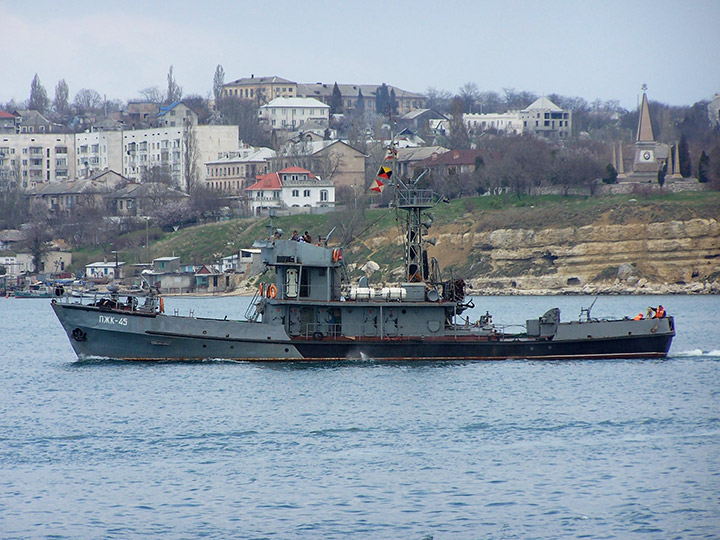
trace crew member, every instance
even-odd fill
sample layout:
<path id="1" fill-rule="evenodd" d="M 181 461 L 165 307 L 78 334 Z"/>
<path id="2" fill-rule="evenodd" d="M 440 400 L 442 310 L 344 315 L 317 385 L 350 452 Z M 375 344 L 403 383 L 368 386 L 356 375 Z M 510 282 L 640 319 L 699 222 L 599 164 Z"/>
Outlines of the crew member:
<path id="1" fill-rule="evenodd" d="M 642 320 L 644 317 L 643 313 L 638 313 L 634 318 L 634 320 Z"/>
<path id="2" fill-rule="evenodd" d="M 303 238 L 306 243 L 312 243 L 312 239 L 308 231 L 305 231 Z"/>
<path id="3" fill-rule="evenodd" d="M 656 311 L 656 318 L 663 318 L 665 315 L 665 311 L 663 306 L 661 305 L 660 304 Z"/>

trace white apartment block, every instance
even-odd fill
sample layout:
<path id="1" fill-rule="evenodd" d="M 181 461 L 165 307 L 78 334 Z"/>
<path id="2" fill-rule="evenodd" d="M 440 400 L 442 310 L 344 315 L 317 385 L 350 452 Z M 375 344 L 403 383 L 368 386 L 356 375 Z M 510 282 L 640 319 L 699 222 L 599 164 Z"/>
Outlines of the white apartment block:
<path id="1" fill-rule="evenodd" d="M 185 155 L 185 127 L 165 127 L 122 132 L 123 165 L 121 174 L 136 181 L 140 181 L 143 173 L 152 166 L 168 164 L 175 183 L 182 186 Z M 238 126 L 199 125 L 192 127 L 197 147 L 196 164 L 200 182 L 205 182 L 207 172 L 206 163 L 238 150 Z"/>
<path id="2" fill-rule="evenodd" d="M 108 169 L 121 173 L 123 166 L 122 131 L 95 131 L 91 132 L 79 133 L 75 135 L 76 161 L 77 178 L 87 178 L 104 169 Z"/>
<path id="3" fill-rule="evenodd" d="M 295 129 L 305 122 L 310 120 L 322 122 L 326 128 L 329 123 L 329 106 L 314 98 L 280 97 L 274 99 L 267 104 L 259 108 L 259 117 L 266 120 L 273 129 Z"/>
<path id="4" fill-rule="evenodd" d="M 5 182 L 14 178 L 15 172 L 19 173 L 21 187 L 28 189 L 36 187 L 39 183 L 72 179 L 76 177 L 75 160 L 75 135 L 58 133 L 34 134 L 0 134 L 0 181 Z"/>
<path id="5" fill-rule="evenodd" d="M 488 130 L 494 130 L 501 133 L 512 135 L 527 133 L 551 139 L 565 139 L 570 137 L 572 132 L 572 113 L 568 110 L 563 110 L 547 98 L 543 97 L 538 99 L 525 109 L 505 112 L 506 113 L 464 114 L 463 118 L 471 135 L 478 135 Z M 446 124 L 441 127 L 449 128 L 446 121 L 440 121 Z"/>

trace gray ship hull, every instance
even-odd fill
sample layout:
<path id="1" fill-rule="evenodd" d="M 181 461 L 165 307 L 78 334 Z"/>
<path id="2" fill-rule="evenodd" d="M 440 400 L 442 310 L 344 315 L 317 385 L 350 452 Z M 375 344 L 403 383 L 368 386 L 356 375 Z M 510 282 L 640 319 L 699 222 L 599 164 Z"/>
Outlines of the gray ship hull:
<path id="1" fill-rule="evenodd" d="M 440 336 L 368 338 L 340 336 L 290 337 L 282 326 L 246 321 L 207 319 L 93 307 L 79 304 L 53 302 L 52 306 L 79 358 L 105 358 L 139 360 L 189 360 L 220 359 L 252 361 L 340 361 L 364 356 L 380 360 L 461 360 L 540 359 L 659 358 L 667 355 L 674 334 L 673 317 L 659 319 L 574 322 L 560 324 L 551 340 L 546 337 L 530 338 L 524 335 L 491 335 L 457 332 Z"/>

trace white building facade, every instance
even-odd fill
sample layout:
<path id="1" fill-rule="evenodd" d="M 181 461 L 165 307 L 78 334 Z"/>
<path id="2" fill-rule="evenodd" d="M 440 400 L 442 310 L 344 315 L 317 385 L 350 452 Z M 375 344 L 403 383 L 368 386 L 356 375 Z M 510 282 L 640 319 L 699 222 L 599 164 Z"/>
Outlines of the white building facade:
<path id="1" fill-rule="evenodd" d="M 282 97 L 274 99 L 259 109 L 259 116 L 269 123 L 270 127 L 274 129 L 294 129 L 307 121 L 319 122 L 327 127 L 329 124 L 329 106 L 314 98 L 289 98 Z"/>
<path id="2" fill-rule="evenodd" d="M 19 133 L 21 134 L 0 134 L 0 182 L 15 181 L 15 177 L 19 173 L 19 182 L 21 187 L 25 189 L 36 187 L 40 183 L 72 179 L 76 177 L 75 156 L 75 134 L 52 133 L 42 134 Z"/>

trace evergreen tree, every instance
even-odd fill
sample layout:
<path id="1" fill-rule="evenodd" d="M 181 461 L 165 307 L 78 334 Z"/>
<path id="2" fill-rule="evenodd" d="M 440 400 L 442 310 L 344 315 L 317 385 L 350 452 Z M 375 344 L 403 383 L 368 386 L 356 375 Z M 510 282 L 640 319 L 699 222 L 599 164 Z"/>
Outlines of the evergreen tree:
<path id="1" fill-rule="evenodd" d="M 37 74 L 35 74 L 31 84 L 31 91 L 28 109 L 37 111 L 44 114 L 47 109 L 49 104 L 47 93 Z"/>
<path id="2" fill-rule="evenodd" d="M 54 111 L 58 116 L 63 117 L 69 114 L 70 110 L 69 99 L 69 89 L 68 85 L 64 79 L 62 79 L 56 84 L 53 106 Z"/>
<path id="3" fill-rule="evenodd" d="M 220 100 L 222 92 L 222 86 L 224 85 L 224 81 L 225 75 L 223 67 L 221 65 L 217 65 L 213 80 L 213 92 L 216 103 Z"/>
<path id="4" fill-rule="evenodd" d="M 614 166 L 612 164 L 608 163 L 605 168 L 605 175 L 603 176 L 602 181 L 607 184 L 615 184 L 617 179 L 618 173 Z"/>
<path id="5" fill-rule="evenodd" d="M 364 115 L 365 111 L 365 100 L 361 89 L 358 90 L 358 95 L 355 106 L 355 110 L 356 116 L 360 117 Z"/>
<path id="6" fill-rule="evenodd" d="M 386 84 L 382 83 L 377 89 L 375 97 L 375 105 L 376 113 L 380 115 L 387 115 L 388 111 L 388 106 L 390 101 L 390 97 L 388 88 Z"/>
<path id="7" fill-rule="evenodd" d="M 394 88 L 390 90 L 389 103 L 389 110 L 391 115 L 396 116 L 398 113 L 398 104 Z"/>
<path id="8" fill-rule="evenodd" d="M 703 150 L 699 159 L 698 166 L 698 178 L 699 182 L 704 183 L 708 182 L 710 179 L 709 177 L 710 159 L 707 153 Z"/>
<path id="9" fill-rule="evenodd" d="M 662 166 L 664 167 L 659 168 L 657 176 L 658 183 L 662 189 L 663 185 L 664 186 L 666 175 L 667 169 L 667 165 Z"/>
<path id="10" fill-rule="evenodd" d="M 692 168 L 690 156 L 688 146 L 687 140 L 684 134 L 683 134 L 680 139 L 678 147 L 679 161 L 679 169 L 681 174 L 683 178 L 689 178 L 692 174 Z"/>
<path id="11" fill-rule="evenodd" d="M 342 114 L 344 110 L 343 103 L 342 94 L 338 86 L 337 82 L 335 82 L 330 100 L 330 109 L 329 113 L 332 115 L 335 114 Z"/>

